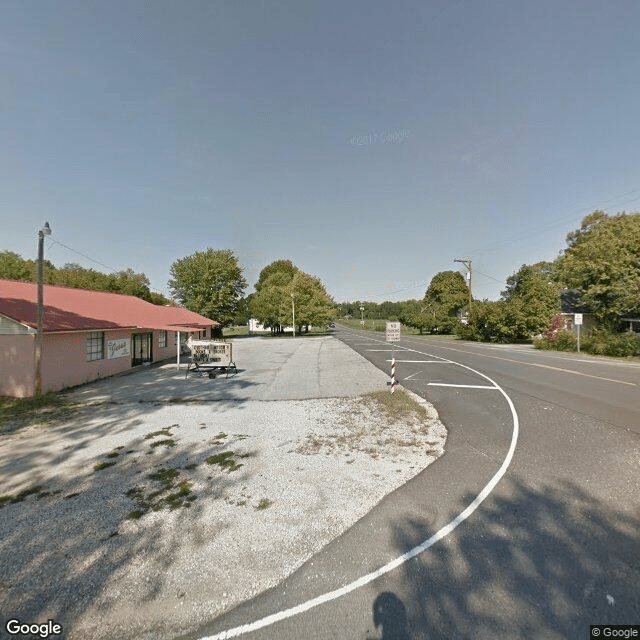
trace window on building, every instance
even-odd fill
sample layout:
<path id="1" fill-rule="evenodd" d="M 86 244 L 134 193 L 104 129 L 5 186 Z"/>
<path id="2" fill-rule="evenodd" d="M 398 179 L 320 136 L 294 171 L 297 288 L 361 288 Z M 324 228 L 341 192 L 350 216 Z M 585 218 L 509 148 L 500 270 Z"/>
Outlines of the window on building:
<path id="1" fill-rule="evenodd" d="M 167 331 L 165 330 L 160 330 L 158 334 L 158 347 L 163 348 L 167 347 Z"/>
<path id="2" fill-rule="evenodd" d="M 87 333 L 86 342 L 86 360 L 87 362 L 104 359 L 104 332 L 95 331 Z"/>

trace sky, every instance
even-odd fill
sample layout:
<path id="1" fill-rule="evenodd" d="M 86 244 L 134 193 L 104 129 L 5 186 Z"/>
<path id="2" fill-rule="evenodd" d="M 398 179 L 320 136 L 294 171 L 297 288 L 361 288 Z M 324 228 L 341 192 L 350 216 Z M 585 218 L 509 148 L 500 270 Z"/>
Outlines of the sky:
<path id="1" fill-rule="evenodd" d="M 498 299 L 506 278 L 525 264 L 554 259 L 565 246 L 565 235 L 595 208 L 613 214 L 640 210 L 640 3 L 635 0 L 484 0 L 348 1 L 322 0 L 173 0 L 135 1 L 3 0 L 0 24 L 0 248 L 35 259 L 38 231 L 48 220 L 53 234 L 45 242 L 45 257 L 58 266 L 71 262 L 102 271 L 131 268 L 148 276 L 153 289 L 167 294 L 172 262 L 207 248 L 232 250 L 245 270 L 250 294 L 262 268 L 277 259 L 289 259 L 304 272 L 319 277 L 336 301 L 421 299 L 436 272 L 466 269 L 454 259 L 472 260 L 474 298 Z"/>

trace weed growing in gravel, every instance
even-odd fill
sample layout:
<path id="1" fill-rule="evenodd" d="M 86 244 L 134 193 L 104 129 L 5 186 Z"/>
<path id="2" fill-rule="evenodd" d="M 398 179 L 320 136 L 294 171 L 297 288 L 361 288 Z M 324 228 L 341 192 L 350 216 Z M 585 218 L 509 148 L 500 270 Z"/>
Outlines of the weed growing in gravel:
<path id="1" fill-rule="evenodd" d="M 97 463 L 94 466 L 94 470 L 97 471 L 102 470 L 115 465 L 117 463 L 115 462 L 108 462 L 105 461 Z"/>
<path id="2" fill-rule="evenodd" d="M 387 391 L 381 391 L 369 393 L 365 397 L 370 399 L 374 402 L 378 409 L 385 413 L 388 418 L 395 419 L 403 419 L 413 417 L 414 413 L 421 422 L 428 422 L 428 415 L 425 408 L 410 397 L 405 391 L 399 389 L 393 394 Z"/>
<path id="3" fill-rule="evenodd" d="M 192 484 L 184 480 L 179 483 L 177 488 L 175 484 L 181 474 L 175 469 L 161 469 L 156 472 L 149 474 L 148 478 L 160 484 L 160 488 L 147 494 L 144 486 L 133 487 L 127 491 L 126 495 L 134 500 L 137 508 L 133 510 L 127 515 L 127 519 L 137 520 L 150 510 L 157 511 L 167 508 L 174 510 L 180 507 L 189 508 L 197 496 L 191 492 Z"/>
<path id="4" fill-rule="evenodd" d="M 229 436 L 223 432 L 219 432 L 211 441 L 211 445 L 212 443 L 215 447 L 216 446 L 223 444 L 223 440 Z"/>
<path id="5" fill-rule="evenodd" d="M 10 495 L 6 495 L 0 496 L 0 508 L 1 508 L 8 504 L 13 504 L 21 502 L 30 495 L 35 495 L 43 493 L 46 495 L 50 495 L 49 492 L 45 492 L 43 486 L 35 486 L 28 489 L 23 490 L 14 496 Z"/>
<path id="6" fill-rule="evenodd" d="M 263 510 L 269 507 L 272 503 L 268 498 L 264 498 L 260 500 L 258 504 L 255 508 L 257 510 Z"/>
<path id="7" fill-rule="evenodd" d="M 153 432 L 149 433 L 145 435 L 145 439 L 151 439 L 155 437 L 162 436 L 171 436 L 172 434 L 170 431 L 170 427 Z"/>
<path id="8" fill-rule="evenodd" d="M 176 444 L 174 440 L 172 439 L 162 439 L 164 440 L 155 441 L 151 443 L 151 447 L 154 448 L 160 446 L 172 447 Z"/>
<path id="9" fill-rule="evenodd" d="M 114 458 L 119 456 L 120 455 L 118 451 L 113 451 L 108 454 L 107 455 L 108 458 Z"/>
<path id="10" fill-rule="evenodd" d="M 207 464 L 212 465 L 217 465 L 229 472 L 234 471 L 243 466 L 243 464 L 237 462 L 236 458 L 246 458 L 252 455 L 248 453 L 242 454 L 238 454 L 233 451 L 226 451 L 219 454 L 211 456 L 206 459 Z"/>

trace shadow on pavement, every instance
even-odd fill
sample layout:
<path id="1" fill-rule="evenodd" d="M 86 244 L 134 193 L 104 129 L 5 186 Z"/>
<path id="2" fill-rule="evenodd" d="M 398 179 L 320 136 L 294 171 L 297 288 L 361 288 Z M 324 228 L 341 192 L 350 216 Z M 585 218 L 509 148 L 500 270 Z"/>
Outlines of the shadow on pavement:
<path id="1" fill-rule="evenodd" d="M 594 498 L 567 480 L 533 489 L 517 479 L 503 484 L 500 494 L 489 499 L 448 537 L 415 559 L 404 564 L 397 594 L 380 594 L 374 604 L 374 618 L 389 620 L 382 637 L 406 640 L 504 638 L 587 639 L 590 624 L 640 624 L 640 513 L 632 516 Z M 430 537 L 434 533 L 417 518 L 398 523 L 394 536 L 398 552 L 403 553 Z M 403 635 L 403 601 L 407 609 L 407 633 Z M 468 495 L 465 500 L 470 503 L 474 496 Z"/>

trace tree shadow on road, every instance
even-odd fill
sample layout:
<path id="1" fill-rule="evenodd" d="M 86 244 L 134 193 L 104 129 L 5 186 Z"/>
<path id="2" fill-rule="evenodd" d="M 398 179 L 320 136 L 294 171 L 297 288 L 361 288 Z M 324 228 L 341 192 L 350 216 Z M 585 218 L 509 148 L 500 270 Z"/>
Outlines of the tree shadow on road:
<path id="1" fill-rule="evenodd" d="M 638 624 L 640 620 L 640 511 L 630 515 L 595 498 L 570 481 L 562 481 L 533 488 L 518 480 L 502 483 L 500 492 L 486 500 L 474 514 L 450 535 L 416 558 L 402 565 L 402 587 L 394 597 L 404 602 L 407 608 L 407 640 L 454 638 L 458 640 L 488 638 L 532 639 L 589 639 L 589 624 Z M 394 536 L 398 552 L 406 552 L 435 533 L 418 518 L 398 523 Z M 466 497 L 468 504 L 475 497 L 470 495 Z"/>

